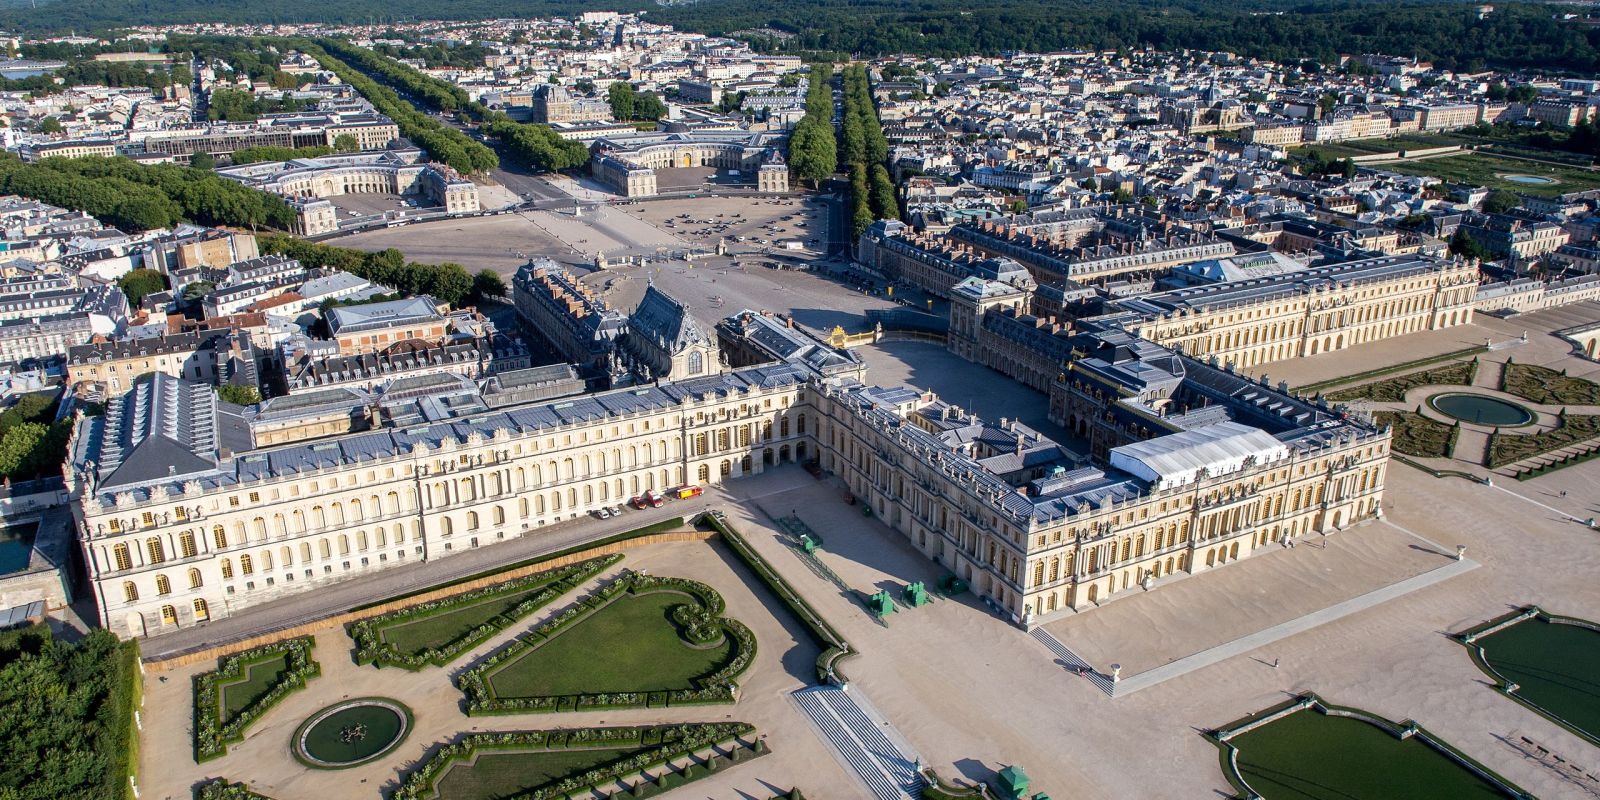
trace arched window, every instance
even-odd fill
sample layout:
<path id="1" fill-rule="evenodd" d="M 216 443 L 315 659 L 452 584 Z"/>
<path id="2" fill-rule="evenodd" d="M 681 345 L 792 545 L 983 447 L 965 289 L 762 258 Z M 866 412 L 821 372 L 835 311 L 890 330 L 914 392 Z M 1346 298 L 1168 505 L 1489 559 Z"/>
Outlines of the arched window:
<path id="1" fill-rule="evenodd" d="M 224 549 L 228 546 L 227 541 L 227 535 L 224 529 L 221 525 L 215 525 L 212 530 L 214 546 L 217 550 Z"/>
<path id="2" fill-rule="evenodd" d="M 189 587 L 192 589 L 199 589 L 203 584 L 203 579 L 200 570 L 196 568 L 190 568 L 188 571 Z"/>
<path id="3" fill-rule="evenodd" d="M 195 557 L 197 554 L 197 548 L 195 536 L 192 532 L 186 531 L 180 534 L 179 540 L 181 557 L 186 559 Z"/>
<path id="4" fill-rule="evenodd" d="M 155 582 L 158 595 L 165 595 L 170 594 L 171 590 L 170 582 L 166 575 L 162 574 L 157 574 Z"/>
<path id="5" fill-rule="evenodd" d="M 208 605 L 204 599 L 198 598 L 193 601 L 194 617 L 196 621 L 204 621 L 209 618 Z"/>
<path id="6" fill-rule="evenodd" d="M 131 555 L 129 546 L 125 543 L 120 543 L 113 546 L 113 557 L 115 569 L 119 571 L 126 570 L 131 568 Z"/>
<path id="7" fill-rule="evenodd" d="M 225 558 L 221 562 L 221 574 L 224 579 L 230 579 L 234 576 L 232 563 L 231 559 Z"/>
<path id="8" fill-rule="evenodd" d="M 495 506 L 492 511 L 492 516 L 493 524 L 497 526 L 503 525 L 505 522 L 505 513 L 502 507 L 498 506 Z"/>
<path id="9" fill-rule="evenodd" d="M 325 538 L 320 540 L 319 541 L 319 553 L 321 558 L 325 560 L 331 558 L 330 542 Z"/>
<path id="10" fill-rule="evenodd" d="M 696 350 L 690 352 L 688 359 L 688 373 L 692 376 L 700 373 L 704 367 L 703 357 L 700 351 Z"/>
<path id="11" fill-rule="evenodd" d="M 249 554 L 241 554 L 239 558 L 240 567 L 242 574 L 248 576 L 253 574 L 254 568 L 253 560 Z"/>
<path id="12" fill-rule="evenodd" d="M 165 605 L 161 607 L 161 621 L 163 625 L 177 625 L 177 614 L 174 606 L 170 605 Z"/>
<path id="13" fill-rule="evenodd" d="M 467 530 L 477 530 L 479 527 L 479 519 L 478 514 L 474 511 L 469 511 L 467 514 Z"/>
<path id="14" fill-rule="evenodd" d="M 293 565 L 293 550 L 287 545 L 280 547 L 280 561 L 283 567 L 289 567 Z"/>
<path id="15" fill-rule="evenodd" d="M 123 592 L 125 601 L 130 602 L 138 601 L 139 596 L 136 585 L 131 581 L 125 581 L 123 584 Z"/>
<path id="16" fill-rule="evenodd" d="M 453 532 L 453 524 L 451 518 L 446 516 L 440 519 L 441 534 L 444 536 L 450 536 Z"/>
<path id="17" fill-rule="evenodd" d="M 159 537 L 151 537 L 146 540 L 146 550 L 149 564 L 157 564 L 165 562 L 164 545 Z"/>

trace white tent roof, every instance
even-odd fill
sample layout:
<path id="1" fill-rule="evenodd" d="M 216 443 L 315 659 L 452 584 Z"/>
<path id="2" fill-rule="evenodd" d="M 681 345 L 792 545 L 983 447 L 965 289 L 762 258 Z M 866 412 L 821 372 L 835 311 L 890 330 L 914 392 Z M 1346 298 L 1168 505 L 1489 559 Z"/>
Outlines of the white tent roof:
<path id="1" fill-rule="evenodd" d="M 1201 468 L 1212 476 L 1242 469 L 1245 460 L 1252 457 L 1258 462 L 1276 460 L 1288 456 L 1288 447 L 1262 430 L 1230 421 L 1226 421 L 1115 448 L 1110 451 L 1112 466 L 1150 481 L 1166 485 L 1178 485 L 1195 480 Z"/>

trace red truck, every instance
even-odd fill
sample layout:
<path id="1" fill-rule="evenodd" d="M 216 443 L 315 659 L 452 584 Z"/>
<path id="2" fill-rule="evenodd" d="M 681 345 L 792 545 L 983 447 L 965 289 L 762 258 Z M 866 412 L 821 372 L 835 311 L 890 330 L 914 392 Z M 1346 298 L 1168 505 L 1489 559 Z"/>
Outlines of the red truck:
<path id="1" fill-rule="evenodd" d="M 630 505 L 637 509 L 641 509 L 647 507 L 660 508 L 663 504 L 663 499 L 652 491 L 648 491 L 641 495 L 630 499 Z"/>
<path id="2" fill-rule="evenodd" d="M 705 488 L 698 486 L 684 486 L 670 491 L 670 496 L 676 499 L 687 499 L 699 496 L 703 494 Z"/>

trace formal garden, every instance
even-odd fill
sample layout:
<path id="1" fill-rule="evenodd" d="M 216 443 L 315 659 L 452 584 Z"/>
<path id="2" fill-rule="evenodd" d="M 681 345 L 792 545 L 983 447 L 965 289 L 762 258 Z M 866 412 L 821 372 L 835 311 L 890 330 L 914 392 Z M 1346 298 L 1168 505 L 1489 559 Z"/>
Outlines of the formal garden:
<path id="1" fill-rule="evenodd" d="M 319 769 L 343 769 L 372 761 L 391 751 L 406 739 L 413 724 L 412 712 L 404 704 L 388 698 L 366 697 L 344 701 L 317 712 L 298 727 L 291 740 L 291 751 L 302 764 Z"/>
<path id="2" fill-rule="evenodd" d="M 1396 723 L 1366 712 L 1327 704 L 1313 694 L 1306 694 L 1278 706 L 1237 721 L 1208 735 L 1220 750 L 1222 770 L 1240 796 L 1280 800 L 1464 800 L 1528 796 L 1523 791 L 1413 722 Z"/>
<path id="3" fill-rule="evenodd" d="M 1459 426 L 1442 423 L 1413 412 L 1379 411 L 1372 414 L 1376 424 L 1392 426 L 1392 447 L 1395 451 L 1408 455 L 1427 458 L 1447 458 L 1451 456 L 1460 432 Z"/>
<path id="4" fill-rule="evenodd" d="M 1600 436 L 1600 415 L 1579 415 L 1563 413 L 1558 416 L 1557 427 L 1550 430 L 1533 433 L 1512 433 L 1497 431 L 1490 437 L 1487 466 L 1496 468 L 1581 443 Z"/>
<path id="5" fill-rule="evenodd" d="M 1515 363 L 1508 359 L 1502 373 L 1500 389 L 1538 404 L 1547 405 L 1600 405 L 1600 385 L 1585 379 L 1568 376 L 1564 370 L 1558 371 L 1541 366 Z"/>
<path id="6" fill-rule="evenodd" d="M 1511 698 L 1600 747 L 1600 626 L 1588 621 L 1550 614 L 1534 606 L 1489 621 L 1454 637 L 1468 648 L 1475 664 L 1495 681 L 1496 688 Z"/>
<path id="7" fill-rule="evenodd" d="M 1330 392 L 1325 397 L 1331 401 L 1370 400 L 1380 402 L 1402 402 L 1407 392 L 1417 387 L 1433 385 L 1471 385 L 1476 375 L 1479 362 L 1474 358 L 1469 361 L 1451 363 Z"/>
<path id="8" fill-rule="evenodd" d="M 320 674 L 320 665 L 310 656 L 314 640 L 310 637 L 300 637 L 270 644 L 219 659 L 218 669 L 195 675 L 193 682 L 195 759 L 202 762 L 225 755 L 228 745 L 241 741 L 247 729 L 290 693 L 303 689 L 308 681 Z"/>
<path id="9" fill-rule="evenodd" d="M 688 579 L 657 577 L 629 571 L 544 625 L 488 656 L 481 664 L 461 674 L 456 683 L 467 696 L 469 714 L 541 712 L 733 702 L 736 698 L 735 679 L 749 667 L 757 650 L 754 635 L 740 622 L 722 617 L 724 601 L 710 586 Z"/>
<path id="10" fill-rule="evenodd" d="M 443 666 L 624 559 L 618 554 L 593 559 L 511 580 L 453 597 L 432 601 L 349 624 L 346 629 L 356 646 L 356 663 L 399 667 L 415 670 L 430 666 Z"/>
<path id="11" fill-rule="evenodd" d="M 648 797 L 767 753 L 765 744 L 753 736 L 755 728 L 739 722 L 543 730 L 470 734 L 437 750 L 426 762 L 405 777 L 390 800 L 490 800 L 514 797 L 518 800 L 542 800 L 600 791 L 615 797 Z"/>

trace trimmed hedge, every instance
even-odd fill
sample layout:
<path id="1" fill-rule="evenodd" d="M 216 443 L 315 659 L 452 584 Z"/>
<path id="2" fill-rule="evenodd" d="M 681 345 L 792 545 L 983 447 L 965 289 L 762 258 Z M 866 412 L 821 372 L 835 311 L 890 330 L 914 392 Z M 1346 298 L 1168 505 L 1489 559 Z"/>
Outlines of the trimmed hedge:
<path id="1" fill-rule="evenodd" d="M 1500 389 L 1538 404 L 1557 405 L 1600 405 L 1600 384 L 1566 375 L 1564 371 L 1559 371 L 1536 365 L 1519 364 L 1507 361 L 1502 372 Z"/>
<path id="2" fill-rule="evenodd" d="M 481 663 L 457 677 L 456 686 L 467 696 L 467 714 L 541 713 L 735 702 L 735 679 L 750 667 L 756 653 L 756 637 L 743 623 L 722 616 L 726 603 L 709 585 L 682 578 L 656 577 L 628 570 L 616 581 L 594 593 L 540 627 L 489 655 Z M 519 657 L 605 608 L 624 594 L 638 595 L 666 591 L 681 593 L 697 601 L 700 607 L 686 614 L 699 630 L 680 624 L 680 636 L 697 645 L 719 642 L 721 636 L 733 638 L 733 653 L 728 663 L 711 673 L 693 679 L 696 688 L 651 692 L 622 692 L 501 698 L 495 694 L 488 679 L 496 666 Z M 679 610 L 673 610 L 674 622 L 679 622 Z"/>
<path id="3" fill-rule="evenodd" d="M 1335 401 L 1369 399 L 1381 402 L 1401 402 L 1408 391 L 1419 386 L 1434 385 L 1471 385 L 1475 377 L 1479 362 L 1474 358 L 1472 361 L 1449 364 L 1426 370 L 1404 374 L 1376 382 L 1328 393 L 1327 400 Z"/>
<path id="4" fill-rule="evenodd" d="M 441 746 L 429 760 L 405 777 L 400 786 L 390 796 L 390 800 L 430 800 L 441 777 L 457 762 L 467 762 L 483 751 L 553 751 L 576 748 L 615 747 L 642 747 L 631 756 L 516 796 L 516 800 L 544 800 L 578 794 L 586 796 L 594 789 L 635 773 L 645 773 L 707 747 L 731 742 L 754 733 L 754 726 L 740 722 L 621 727 L 611 727 L 470 734 L 459 741 Z M 641 782 L 639 786 L 654 786 L 663 789 L 724 769 L 728 761 L 713 758 L 719 765 L 690 766 L 681 773 L 670 770 L 652 782 Z M 732 761 L 745 761 L 736 754 L 745 749 L 758 756 L 767 750 L 760 741 L 754 749 L 740 743 Z M 649 796 L 650 790 L 633 796 Z"/>
<path id="5" fill-rule="evenodd" d="M 271 798 L 251 790 L 243 783 L 231 782 L 220 778 L 195 788 L 195 800 L 271 800 Z"/>
<path id="6" fill-rule="evenodd" d="M 1460 350 L 1371 370 L 1296 387 L 1292 390 L 1298 394 L 1310 394 L 1331 388 L 1370 379 L 1398 373 L 1433 364 L 1461 359 L 1488 351 L 1487 346 L 1479 345 Z"/>
<path id="7" fill-rule="evenodd" d="M 217 670 L 196 675 L 193 680 L 195 720 L 194 733 L 196 762 L 202 762 L 225 755 L 228 745 L 242 741 L 246 730 L 271 708 L 291 693 L 303 689 L 308 681 L 320 674 L 320 666 L 310 655 L 315 638 L 307 636 L 282 641 L 223 657 Z M 244 676 L 250 665 L 285 657 L 288 668 L 263 696 L 228 720 L 221 719 L 224 684 Z"/>
<path id="8" fill-rule="evenodd" d="M 400 667 L 414 671 L 430 666 L 443 666 L 603 571 L 623 560 L 622 554 L 614 554 L 519 578 L 494 586 L 434 601 L 348 624 L 345 628 L 355 643 L 355 663 Z M 385 630 L 454 611 L 464 606 L 499 596 L 521 592 L 542 585 L 544 589 L 525 599 L 510 610 L 489 618 L 463 635 L 438 647 L 430 647 L 416 653 L 401 653 L 382 636 Z"/>
<path id="9" fill-rule="evenodd" d="M 1373 414 L 1374 421 L 1393 428 L 1391 447 L 1398 452 L 1418 457 L 1435 458 L 1449 458 L 1453 452 L 1460 430 L 1459 426 L 1444 424 L 1412 412 L 1396 412 L 1380 411 Z"/>
<path id="10" fill-rule="evenodd" d="M 419 589 L 385 598 L 354 607 L 352 611 L 361 610 L 485 578 L 598 548 L 683 527 L 685 522 L 683 517 L 674 517 L 646 526 L 601 539 L 580 544 L 551 553 L 537 556 L 468 575 Z"/>
<path id="11" fill-rule="evenodd" d="M 1562 469 L 1591 461 L 1600 458 L 1600 445 L 1596 445 L 1580 453 L 1571 455 L 1549 463 L 1516 471 L 1514 477 L 1520 481 L 1526 481 Z"/>
<path id="12" fill-rule="evenodd" d="M 1592 439 L 1600 437 L 1600 415 L 1572 415 L 1562 414 L 1558 428 L 1533 434 L 1509 434 L 1497 432 L 1490 436 L 1487 467 L 1496 468 Z"/>
<path id="13" fill-rule="evenodd" d="M 844 659 L 856 655 L 856 651 L 815 609 L 800 596 L 786 580 L 735 531 L 726 522 L 719 513 L 707 513 L 698 518 L 697 524 L 704 524 L 716 531 L 722 539 L 796 617 L 807 630 L 822 650 L 815 663 L 818 683 L 828 683 L 830 674 L 842 683 L 847 680 L 837 664 Z"/>

